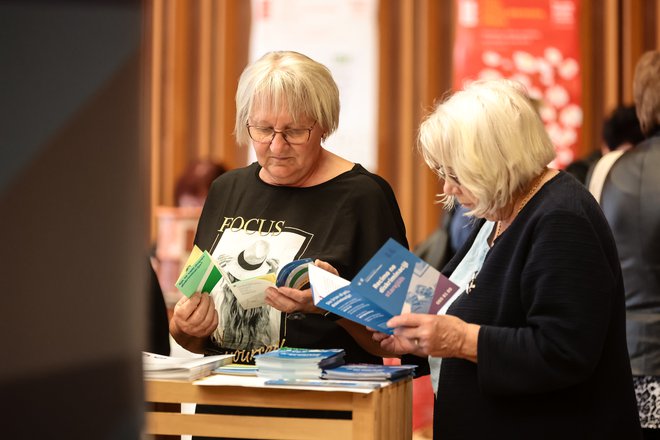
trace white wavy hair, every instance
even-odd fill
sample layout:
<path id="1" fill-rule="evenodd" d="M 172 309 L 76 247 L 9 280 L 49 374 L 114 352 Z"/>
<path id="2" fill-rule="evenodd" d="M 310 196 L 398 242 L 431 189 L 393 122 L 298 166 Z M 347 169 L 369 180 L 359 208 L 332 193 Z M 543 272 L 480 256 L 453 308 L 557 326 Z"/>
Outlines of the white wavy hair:
<path id="1" fill-rule="evenodd" d="M 304 55 L 293 51 L 278 51 L 267 53 L 244 70 L 240 77 L 236 94 L 236 119 L 234 132 L 239 145 L 247 145 L 251 142 L 245 125 L 253 111 L 260 109 L 285 110 L 290 113 L 295 123 L 303 117 L 313 118 L 323 130 L 323 138 L 327 137 L 337 129 L 340 109 L 339 90 L 328 68 Z"/>
<path id="2" fill-rule="evenodd" d="M 459 178 L 461 186 L 468 189 L 479 200 L 468 216 L 483 217 L 494 214 L 511 203 L 514 196 L 527 186 L 555 156 L 554 148 L 535 107 L 521 83 L 509 80 L 479 80 L 469 84 L 443 102 L 439 103 L 435 109 L 421 124 L 418 139 L 418 145 L 427 164 L 437 172 L 439 167 L 449 170 Z M 454 198 L 440 193 L 441 200 L 449 210 L 453 206 Z"/>

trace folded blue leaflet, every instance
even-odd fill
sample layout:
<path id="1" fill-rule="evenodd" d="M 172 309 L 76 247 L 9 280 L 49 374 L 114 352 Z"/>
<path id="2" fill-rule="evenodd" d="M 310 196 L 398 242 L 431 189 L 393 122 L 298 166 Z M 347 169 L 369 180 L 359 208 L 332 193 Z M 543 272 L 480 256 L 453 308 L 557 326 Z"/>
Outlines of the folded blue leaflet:
<path id="1" fill-rule="evenodd" d="M 309 283 L 308 264 L 314 261 L 310 258 L 305 258 L 303 259 L 295 260 L 283 266 L 279 272 L 276 281 L 276 285 L 279 287 L 289 287 L 301 290 L 309 288 Z"/>

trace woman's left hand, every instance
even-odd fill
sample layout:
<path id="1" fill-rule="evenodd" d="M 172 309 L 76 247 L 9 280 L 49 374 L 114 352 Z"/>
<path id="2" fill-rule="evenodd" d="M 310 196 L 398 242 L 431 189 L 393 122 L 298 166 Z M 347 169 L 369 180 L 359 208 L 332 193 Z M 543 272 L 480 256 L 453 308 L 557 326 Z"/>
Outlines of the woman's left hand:
<path id="1" fill-rule="evenodd" d="M 314 313 L 319 314 L 324 312 L 313 304 L 313 298 L 311 289 L 300 290 L 287 287 L 270 287 L 266 289 L 266 295 L 265 300 L 267 304 L 283 312 L 291 314 L 296 312 L 307 313 Z"/>

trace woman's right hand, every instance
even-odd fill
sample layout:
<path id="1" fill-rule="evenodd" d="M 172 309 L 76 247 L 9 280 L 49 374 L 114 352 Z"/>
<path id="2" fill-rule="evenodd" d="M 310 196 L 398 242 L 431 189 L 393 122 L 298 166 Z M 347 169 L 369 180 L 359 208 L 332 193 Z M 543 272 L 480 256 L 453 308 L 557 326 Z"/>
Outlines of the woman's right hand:
<path id="1" fill-rule="evenodd" d="M 198 343 L 192 346 L 192 339 L 205 339 L 215 331 L 218 325 L 218 317 L 212 297 L 208 294 L 195 293 L 189 298 L 184 296 L 176 303 L 170 323 L 170 332 L 177 342 L 190 351 L 196 351 L 198 352 L 204 348 L 197 347 Z"/>
<path id="2" fill-rule="evenodd" d="M 404 337 L 387 334 L 370 329 L 375 332 L 372 335 L 372 339 L 380 345 L 380 347 L 392 356 L 398 356 L 411 353 L 412 354 L 417 354 L 418 347 L 415 340 L 411 340 Z"/>
<path id="3" fill-rule="evenodd" d="M 315 306 L 311 288 L 301 290 L 282 286 L 284 287 L 270 287 L 266 289 L 266 295 L 265 300 L 267 304 L 276 309 L 289 314 L 300 312 L 300 313 L 323 314 L 327 311 Z M 314 265 L 331 273 L 338 276 L 338 271 L 330 264 L 322 260 L 316 259 Z"/>

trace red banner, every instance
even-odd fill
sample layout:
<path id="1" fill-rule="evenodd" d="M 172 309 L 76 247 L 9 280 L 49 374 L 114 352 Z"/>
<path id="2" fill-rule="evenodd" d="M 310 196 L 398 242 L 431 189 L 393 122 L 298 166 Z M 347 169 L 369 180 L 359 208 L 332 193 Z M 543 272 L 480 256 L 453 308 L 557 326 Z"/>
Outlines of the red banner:
<path id="1" fill-rule="evenodd" d="M 538 104 L 538 109 L 556 149 L 557 154 L 554 165 L 561 168 L 573 161 L 580 134 L 583 118 L 582 108 L 578 16 L 579 0 L 456 0 L 458 13 L 454 54 L 454 89 L 461 88 L 466 81 L 484 78 L 509 78 L 517 80 L 526 86 L 530 95 Z"/>

